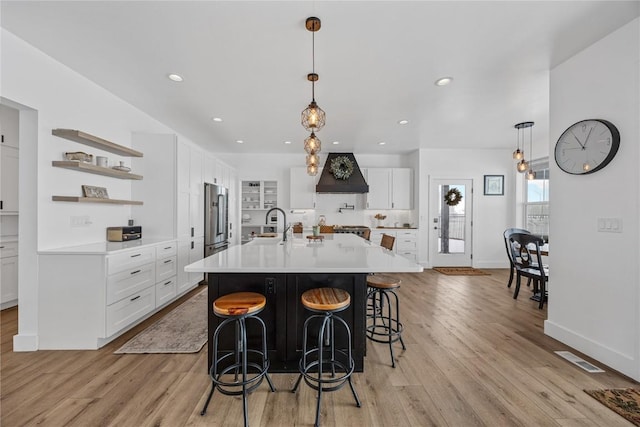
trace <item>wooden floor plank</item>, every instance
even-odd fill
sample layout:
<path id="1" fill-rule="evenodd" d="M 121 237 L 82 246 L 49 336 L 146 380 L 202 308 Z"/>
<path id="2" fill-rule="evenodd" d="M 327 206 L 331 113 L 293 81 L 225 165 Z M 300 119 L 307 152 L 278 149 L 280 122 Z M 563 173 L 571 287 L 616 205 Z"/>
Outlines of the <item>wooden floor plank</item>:
<path id="1" fill-rule="evenodd" d="M 406 350 L 395 344 L 396 368 L 391 368 L 388 346 L 368 341 L 365 371 L 354 375 L 354 383 L 362 403 L 362 408 L 356 408 L 349 386 L 323 397 L 321 426 L 533 426 L 552 425 L 570 427 L 627 426 L 631 424 L 584 393 L 582 389 L 639 387 L 638 383 L 544 335 L 543 326 L 547 313 L 527 298 L 531 291 L 523 286 L 517 301 L 506 286 L 509 270 L 489 269 L 490 276 L 448 276 L 429 270 L 419 274 L 398 274 L 402 282 L 399 292 Z M 136 334 L 164 316 L 184 298 L 97 351 L 46 351 L 13 353 L 11 337 L 17 332 L 18 308 L 7 309 L 0 313 L 0 425 L 157 427 L 231 426 L 243 426 L 242 399 L 215 393 L 206 416 L 199 415 L 211 385 L 206 369 L 207 361 L 206 347 L 196 354 L 159 354 L 115 355 L 114 351 Z M 312 425 L 315 419 L 316 392 L 303 383 L 295 395 L 289 391 L 297 378 L 297 374 L 272 374 L 277 391 L 272 394 L 265 382 L 248 397 L 250 424 L 258 426 Z M 569 350 L 606 370 L 604 374 L 590 374 L 558 357 L 553 350 Z"/>

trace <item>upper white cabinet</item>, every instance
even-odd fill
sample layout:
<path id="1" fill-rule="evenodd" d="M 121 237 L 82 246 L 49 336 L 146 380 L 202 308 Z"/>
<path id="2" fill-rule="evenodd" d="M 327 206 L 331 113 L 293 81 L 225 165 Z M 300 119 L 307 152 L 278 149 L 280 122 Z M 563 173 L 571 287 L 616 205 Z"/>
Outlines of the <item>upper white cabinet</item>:
<path id="1" fill-rule="evenodd" d="M 18 214 L 18 175 L 19 149 L 4 145 L 0 147 L 1 166 L 0 171 L 1 175 L 0 180 L 0 213 L 6 214 L 7 213 Z"/>
<path id="2" fill-rule="evenodd" d="M 1 128 L 0 132 L 1 136 L 0 141 L 1 146 L 19 148 L 19 111 L 5 105 L 0 105 L 0 118 Z"/>
<path id="3" fill-rule="evenodd" d="M 320 170 L 316 176 L 309 176 L 307 173 L 306 167 L 294 167 L 290 169 L 290 208 L 295 209 L 314 209 L 316 206 L 316 193 L 315 189 L 317 177 L 321 174 Z"/>
<path id="4" fill-rule="evenodd" d="M 369 192 L 367 195 L 367 209 L 411 209 L 413 196 L 412 185 L 412 170 L 409 168 L 368 168 L 366 171 L 367 184 L 369 185 Z"/>

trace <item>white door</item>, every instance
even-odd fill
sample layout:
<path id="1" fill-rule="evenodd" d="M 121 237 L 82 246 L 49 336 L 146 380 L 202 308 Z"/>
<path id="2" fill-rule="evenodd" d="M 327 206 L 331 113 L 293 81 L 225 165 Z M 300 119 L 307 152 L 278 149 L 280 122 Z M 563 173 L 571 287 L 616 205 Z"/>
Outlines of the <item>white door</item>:
<path id="1" fill-rule="evenodd" d="M 430 185 L 429 221 L 430 229 L 429 247 L 432 267 L 445 266 L 472 266 L 471 242 L 472 238 L 472 179 L 432 179 Z M 449 196 L 449 203 L 445 201 L 445 196 Z"/>

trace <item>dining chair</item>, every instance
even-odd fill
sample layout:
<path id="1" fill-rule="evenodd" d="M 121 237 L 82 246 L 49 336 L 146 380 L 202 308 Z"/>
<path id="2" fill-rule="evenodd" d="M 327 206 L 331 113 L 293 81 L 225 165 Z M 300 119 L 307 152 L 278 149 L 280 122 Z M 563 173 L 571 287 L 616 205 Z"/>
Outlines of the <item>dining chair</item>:
<path id="1" fill-rule="evenodd" d="M 543 264 L 541 246 L 545 243 L 541 237 L 530 234 L 522 233 L 512 233 L 509 238 L 509 245 L 513 255 L 514 265 L 516 272 L 516 286 L 514 291 L 513 298 L 516 299 L 518 295 L 522 277 L 526 277 L 534 282 L 534 292 L 537 290 L 540 296 L 539 301 L 539 309 L 543 308 L 545 299 L 547 295 L 546 288 L 549 275 L 548 267 Z"/>
<path id="2" fill-rule="evenodd" d="M 510 236 L 515 233 L 532 234 L 527 230 L 519 228 L 507 228 L 503 233 L 504 242 L 510 264 L 510 273 L 508 282 L 507 287 L 510 288 L 512 284 L 514 276 L 515 270 L 515 263 L 514 259 L 516 255 L 510 248 L 509 241 Z M 529 281 L 526 285 L 529 286 Z"/>
<path id="3" fill-rule="evenodd" d="M 389 250 L 393 250 L 393 246 L 395 241 L 395 237 L 390 235 L 384 234 L 383 233 L 380 245 L 381 246 Z"/>
<path id="4" fill-rule="evenodd" d="M 371 230 L 367 228 L 363 233 L 362 236 L 365 240 L 370 240 L 370 238 Z"/>

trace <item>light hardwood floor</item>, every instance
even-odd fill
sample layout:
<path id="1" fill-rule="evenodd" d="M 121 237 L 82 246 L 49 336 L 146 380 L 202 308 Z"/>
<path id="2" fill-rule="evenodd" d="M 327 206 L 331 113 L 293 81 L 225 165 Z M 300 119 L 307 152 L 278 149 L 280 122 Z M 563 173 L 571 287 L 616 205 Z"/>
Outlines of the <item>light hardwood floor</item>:
<path id="1" fill-rule="evenodd" d="M 381 344 L 368 342 L 365 372 L 355 375 L 355 384 L 363 405 L 356 409 L 349 387 L 325 395 L 321 418 L 322 426 L 627 426 L 632 425 L 584 393 L 583 389 L 639 386 L 635 382 L 590 359 L 586 359 L 605 369 L 607 373 L 589 374 L 555 355 L 552 351 L 569 349 L 542 333 L 546 310 L 538 310 L 527 289 L 522 289 L 518 301 L 511 298 L 512 291 L 506 288 L 508 270 L 491 270 L 491 276 L 446 276 L 430 270 L 420 274 L 400 274 L 403 282 L 400 292 L 406 352 L 397 347 L 397 369 L 390 368 L 388 348 Z M 235 426 L 243 423 L 241 398 L 215 394 L 205 417 L 199 415 L 210 385 L 206 370 L 206 347 L 197 354 L 113 355 L 124 342 L 166 313 L 175 304 L 98 351 L 41 351 L 29 353 L 12 353 L 12 336 L 17 332 L 17 309 L 1 312 L 0 426 L 40 425 L 49 426 Z M 249 397 L 250 425 L 273 426 L 313 425 L 315 412 L 315 394 L 304 384 L 296 395 L 289 392 L 296 378 L 294 374 L 272 374 L 277 392 L 270 393 L 265 383 Z"/>

